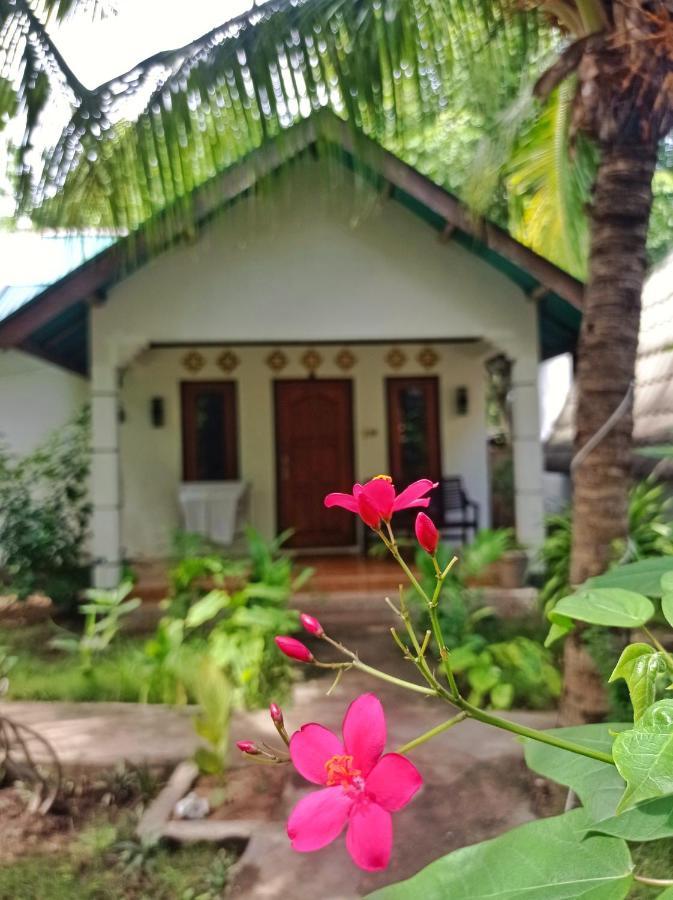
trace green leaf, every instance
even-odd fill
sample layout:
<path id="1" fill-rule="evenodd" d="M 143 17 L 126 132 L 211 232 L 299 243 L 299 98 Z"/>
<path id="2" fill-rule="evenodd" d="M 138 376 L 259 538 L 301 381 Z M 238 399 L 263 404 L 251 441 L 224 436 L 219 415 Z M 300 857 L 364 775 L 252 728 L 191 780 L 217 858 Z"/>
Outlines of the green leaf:
<path id="1" fill-rule="evenodd" d="M 195 628 L 200 626 L 213 618 L 217 615 L 230 604 L 230 597 L 225 591 L 219 590 L 213 590 L 208 593 L 190 608 L 185 620 L 186 627 L 191 628 Z"/>
<path id="2" fill-rule="evenodd" d="M 614 815 L 598 821 L 591 826 L 591 831 L 610 835 L 629 841 L 643 842 L 663 839 L 673 837 L 673 801 L 671 797 L 664 797 L 646 801 L 618 815 Z M 615 806 L 615 812 L 618 802 L 618 797 Z"/>
<path id="3" fill-rule="evenodd" d="M 656 701 L 656 683 L 659 673 L 665 668 L 661 654 L 649 645 L 642 643 L 636 643 L 626 647 L 609 679 L 610 683 L 622 677 L 627 684 L 634 713 L 634 720 L 638 721 L 647 709 Z"/>
<path id="4" fill-rule="evenodd" d="M 508 683 L 499 683 L 491 690 L 490 697 L 492 706 L 498 709 L 509 709 L 512 705 L 515 693 L 513 684 Z"/>
<path id="5" fill-rule="evenodd" d="M 614 627 L 629 628 L 640 627 L 654 615 L 654 606 L 648 598 L 641 594 L 619 588 L 597 588 L 595 589 L 582 589 L 575 594 L 564 598 L 556 605 L 553 613 L 592 624 Z"/>
<path id="6" fill-rule="evenodd" d="M 575 626 L 573 620 L 567 616 L 558 614 L 555 609 L 549 613 L 548 617 L 552 623 L 544 643 L 544 647 L 549 647 L 558 640 L 566 636 L 573 630 Z"/>
<path id="7" fill-rule="evenodd" d="M 575 792 L 593 820 L 599 820 L 614 815 L 617 804 L 624 788 L 624 782 L 614 766 L 558 748 L 532 740 L 526 740 L 524 746 L 526 763 L 534 772 L 570 788 Z M 609 753 L 612 749 L 614 738 L 612 733 L 628 730 L 632 727 L 630 723 L 602 723 L 548 730 L 548 734 L 563 738 L 591 749 Z"/>
<path id="8" fill-rule="evenodd" d="M 598 835 L 584 838 L 587 828 L 587 814 L 580 809 L 552 818 L 535 821 L 511 830 L 492 840 L 457 850 L 434 862 L 410 879 L 375 892 L 368 896 L 374 900 L 448 900 L 517 900 L 524 897 L 528 900 L 568 900 L 581 897 L 585 900 L 618 900 L 627 896 L 632 880 L 632 863 L 627 845 L 620 839 Z"/>
<path id="9" fill-rule="evenodd" d="M 634 591 L 652 597 L 662 596 L 661 579 L 664 574 L 673 571 L 673 557 L 655 557 L 641 560 L 622 566 L 618 566 L 602 575 L 591 578 L 585 583 L 584 588 L 619 588 Z"/>
<path id="10" fill-rule="evenodd" d="M 468 671 L 467 676 L 468 681 L 472 689 L 481 694 L 488 692 L 497 685 L 502 673 L 501 669 L 497 666 L 493 665 L 480 665 L 472 668 Z"/>
<path id="11" fill-rule="evenodd" d="M 669 624 L 673 626 L 673 571 L 664 574 L 661 579 L 661 601 L 663 614 Z"/>
<path id="12" fill-rule="evenodd" d="M 618 813 L 644 800 L 673 794 L 673 700 L 661 700 L 650 707 L 631 730 L 621 733 L 614 739 L 613 754 L 617 768 L 628 785 L 617 808 Z"/>
<path id="13" fill-rule="evenodd" d="M 224 767 L 222 758 L 218 754 L 213 751 L 203 747 L 198 747 L 194 755 L 194 759 L 200 771 L 205 774 L 220 774 Z"/>

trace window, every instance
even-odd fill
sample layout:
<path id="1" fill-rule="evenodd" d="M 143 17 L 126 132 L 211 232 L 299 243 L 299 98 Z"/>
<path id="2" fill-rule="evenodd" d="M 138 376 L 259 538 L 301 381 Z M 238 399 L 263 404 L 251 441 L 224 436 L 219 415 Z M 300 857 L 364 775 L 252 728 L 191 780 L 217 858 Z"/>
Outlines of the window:
<path id="1" fill-rule="evenodd" d="M 181 387 L 183 446 L 183 481 L 214 481 L 233 480 L 238 477 L 238 440 L 237 429 L 236 384 L 230 381 L 212 382 L 182 382 Z"/>

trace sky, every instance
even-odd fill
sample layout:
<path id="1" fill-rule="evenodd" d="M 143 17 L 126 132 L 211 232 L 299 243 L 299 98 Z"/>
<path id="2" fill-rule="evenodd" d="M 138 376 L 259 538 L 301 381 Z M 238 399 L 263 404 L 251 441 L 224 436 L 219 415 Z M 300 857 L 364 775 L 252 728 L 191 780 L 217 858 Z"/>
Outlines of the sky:
<path id="1" fill-rule="evenodd" d="M 88 87 L 92 88 L 130 69 L 142 59 L 160 50 L 177 48 L 252 7 L 248 0 L 142 0 L 113 0 L 118 14 L 92 21 L 90 16 L 72 16 L 51 33 L 60 51 L 77 76 Z"/>
<path id="2" fill-rule="evenodd" d="M 93 88 L 129 70 L 140 61 L 160 50 L 179 48 L 213 28 L 243 13 L 252 7 L 250 0 L 158 0 L 108 0 L 108 6 L 116 8 L 116 14 L 93 18 L 89 15 L 72 15 L 65 21 L 50 29 L 51 36 L 69 66 L 86 87 Z M 69 116 L 69 108 L 66 100 L 54 91 L 42 122 L 45 145 L 54 144 Z M 11 215 L 13 206 L 3 174 L 6 167 L 3 141 L 19 141 L 20 128 L 12 128 L 11 124 L 0 135 L 0 218 Z"/>

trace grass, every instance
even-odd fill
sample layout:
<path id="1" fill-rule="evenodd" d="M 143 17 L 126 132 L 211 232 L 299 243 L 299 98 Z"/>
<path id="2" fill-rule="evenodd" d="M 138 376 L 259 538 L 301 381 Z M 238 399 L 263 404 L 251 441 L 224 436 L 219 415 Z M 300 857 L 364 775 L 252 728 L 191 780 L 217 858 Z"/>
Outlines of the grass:
<path id="1" fill-rule="evenodd" d="M 96 661 L 92 671 L 86 672 L 81 668 L 78 655 L 49 648 L 49 641 L 59 632 L 54 625 L 38 625 L 19 629 L 7 630 L 2 636 L 2 648 L 17 660 L 9 672 L 10 683 L 8 697 L 14 700 L 112 701 L 133 702 L 139 701 L 139 689 L 143 681 L 143 671 L 146 664 L 143 648 L 147 638 L 122 638 Z"/>
<path id="2" fill-rule="evenodd" d="M 213 900 L 223 895 L 233 857 L 226 851 L 206 844 L 172 850 L 161 848 L 149 853 L 139 850 L 135 857 L 131 847 L 124 851 L 97 852 L 90 855 L 74 852 L 67 856 L 40 856 L 26 857 L 0 870 L 0 898 L 19 900 L 107 900 Z"/>

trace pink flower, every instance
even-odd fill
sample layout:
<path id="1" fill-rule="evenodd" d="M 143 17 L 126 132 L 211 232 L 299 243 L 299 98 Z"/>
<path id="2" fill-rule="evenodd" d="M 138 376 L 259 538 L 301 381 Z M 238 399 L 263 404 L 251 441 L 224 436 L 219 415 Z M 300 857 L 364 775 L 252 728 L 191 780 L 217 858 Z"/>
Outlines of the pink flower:
<path id="1" fill-rule="evenodd" d="M 439 540 L 439 534 L 438 530 L 430 518 L 425 513 L 419 512 L 416 518 L 415 525 L 415 531 L 416 537 L 421 548 L 431 555 L 436 553 Z"/>
<path id="2" fill-rule="evenodd" d="M 298 772 L 309 781 L 324 787 L 300 799 L 292 812 L 287 823 L 287 832 L 295 851 L 306 852 L 321 849 L 336 839 L 347 825 L 346 846 L 355 864 L 368 872 L 385 869 L 389 862 L 393 838 L 391 813 L 404 807 L 422 785 L 422 777 L 413 764 L 402 755 L 394 753 L 382 755 L 386 739 L 386 725 L 382 705 L 375 695 L 367 693 L 353 701 L 346 712 L 342 725 L 343 742 L 333 732 L 318 724 L 306 724 L 292 736 L 289 746 L 291 759 Z"/>
<path id="3" fill-rule="evenodd" d="M 246 740 L 236 741 L 236 747 L 243 753 L 250 755 L 260 755 L 260 750 L 254 742 Z"/>
<path id="4" fill-rule="evenodd" d="M 314 617 L 308 614 L 302 613 L 300 616 L 300 621 L 304 629 L 311 634 L 315 636 L 320 637 L 324 635 L 324 630 L 318 620 Z"/>
<path id="5" fill-rule="evenodd" d="M 394 512 L 414 507 L 428 507 L 430 500 L 425 495 L 438 484 L 428 479 L 421 479 L 414 482 L 397 495 L 390 476 L 380 475 L 363 485 L 354 484 L 352 494 L 340 493 L 330 493 L 325 497 L 324 505 L 329 508 L 337 506 L 358 514 L 369 527 L 376 529 L 380 526 L 381 520 L 389 521 Z"/>
<path id="6" fill-rule="evenodd" d="M 272 721 L 276 724 L 282 726 L 284 723 L 283 714 L 281 709 L 275 702 L 271 702 L 270 705 L 269 710 Z"/>
<path id="7" fill-rule="evenodd" d="M 276 636 L 274 639 L 277 646 L 286 656 L 301 662 L 312 662 L 314 658 L 312 653 L 305 645 L 295 638 L 288 636 Z"/>

